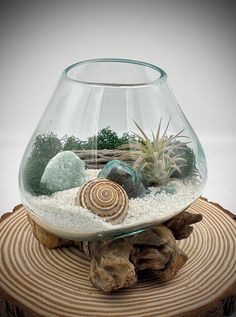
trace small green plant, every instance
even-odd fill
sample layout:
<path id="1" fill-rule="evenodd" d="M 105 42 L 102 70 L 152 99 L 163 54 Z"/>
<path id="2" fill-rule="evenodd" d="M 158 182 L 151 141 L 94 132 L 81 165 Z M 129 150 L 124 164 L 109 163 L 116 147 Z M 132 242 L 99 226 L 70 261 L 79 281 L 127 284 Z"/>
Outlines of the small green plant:
<path id="1" fill-rule="evenodd" d="M 64 139 L 63 151 L 68 151 L 79 150 L 84 149 L 86 142 L 82 141 L 79 139 L 72 135 L 73 136 L 66 136 L 62 139 Z"/>
<path id="2" fill-rule="evenodd" d="M 109 126 L 100 130 L 99 130 L 98 134 L 88 138 L 87 141 L 80 141 L 81 147 L 81 149 L 96 149 L 100 150 L 107 149 L 114 149 L 123 144 L 126 144 L 134 140 L 134 137 L 128 133 L 124 133 L 120 138 L 118 135 L 115 131 L 111 130 Z"/>
<path id="3" fill-rule="evenodd" d="M 118 135 L 115 131 L 111 130 L 109 126 L 107 127 L 102 129 L 98 131 L 98 134 L 88 138 L 86 141 L 83 141 L 73 135 L 68 137 L 69 136 L 64 136 L 62 139 L 63 143 L 64 143 L 63 147 L 63 151 L 68 150 L 83 150 L 96 149 L 100 150 L 107 149 L 114 149 L 123 144 L 126 144 L 134 141 L 135 138 L 133 134 L 128 133 L 124 133 L 120 138 Z"/>
<path id="4" fill-rule="evenodd" d="M 182 150 L 187 143 L 185 142 L 175 142 L 178 137 L 185 137 L 182 130 L 175 135 L 167 136 L 170 120 L 169 121 L 162 135 L 160 134 L 162 120 L 160 120 L 156 134 L 152 133 L 152 140 L 149 138 L 136 122 L 134 122 L 141 134 L 141 135 L 134 133 L 134 134 L 139 141 L 123 145 L 119 148 L 124 149 L 128 147 L 134 151 L 127 152 L 122 155 L 122 159 L 128 159 L 132 156 L 134 160 L 133 167 L 139 170 L 144 184 L 150 186 L 164 185 L 169 181 L 174 172 L 178 172 L 181 173 L 181 168 L 186 165 L 186 160 L 181 155 L 181 150 Z M 180 151 L 175 155 L 176 150 Z"/>
<path id="5" fill-rule="evenodd" d="M 51 193 L 49 189 L 44 185 L 40 183 L 41 178 L 46 166 L 51 159 L 53 157 L 62 150 L 62 145 L 61 140 L 59 140 L 55 134 L 52 133 L 37 135 L 34 141 L 30 155 L 27 160 L 24 169 L 24 182 L 26 190 L 32 194 L 37 196 L 45 194 L 46 195 L 50 195 Z"/>
<path id="6" fill-rule="evenodd" d="M 119 141 L 119 145 L 128 144 L 136 141 L 136 136 L 134 134 L 130 133 L 125 133 L 120 137 Z"/>
<path id="7" fill-rule="evenodd" d="M 110 127 L 106 127 L 108 128 L 104 128 L 99 131 L 97 137 L 97 149 L 113 149 L 119 145 L 119 138 L 117 134 L 117 133 L 110 129 Z"/>
<path id="8" fill-rule="evenodd" d="M 92 149 L 97 149 L 97 136 L 91 136 L 93 137 L 89 137 L 87 140 L 86 142 L 85 140 L 84 147 L 83 149 L 87 150 Z"/>

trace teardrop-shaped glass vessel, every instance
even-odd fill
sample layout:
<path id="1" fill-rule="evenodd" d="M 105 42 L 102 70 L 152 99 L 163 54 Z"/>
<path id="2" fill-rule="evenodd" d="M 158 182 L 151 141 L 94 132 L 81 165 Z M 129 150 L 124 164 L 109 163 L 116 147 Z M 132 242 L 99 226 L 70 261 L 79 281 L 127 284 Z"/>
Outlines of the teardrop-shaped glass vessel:
<path id="1" fill-rule="evenodd" d="M 57 88 L 28 145 L 23 157 L 20 169 L 19 184 L 22 201 L 30 215 L 38 224 L 47 230 L 63 238 L 84 240 L 99 239 L 107 239 L 130 234 L 149 228 L 158 223 L 162 223 L 185 209 L 201 195 L 207 176 L 205 156 L 201 144 L 177 103 L 166 82 L 166 72 L 155 66 L 137 60 L 111 59 L 88 60 L 72 65 L 63 72 Z"/>

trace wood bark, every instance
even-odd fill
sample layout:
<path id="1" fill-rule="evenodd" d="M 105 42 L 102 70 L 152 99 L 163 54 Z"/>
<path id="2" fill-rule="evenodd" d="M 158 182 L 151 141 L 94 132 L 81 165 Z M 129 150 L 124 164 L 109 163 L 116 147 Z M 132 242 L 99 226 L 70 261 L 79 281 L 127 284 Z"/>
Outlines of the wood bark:
<path id="1" fill-rule="evenodd" d="M 115 149 L 117 150 L 78 150 L 74 151 L 75 154 L 79 156 L 82 160 L 84 160 L 86 168 L 95 169 L 102 169 L 106 163 L 110 161 L 115 159 L 120 160 L 125 151 L 126 150 L 121 150 Z M 125 162 L 125 163 L 132 164 L 133 162 L 130 158 L 130 160 L 121 160 Z M 130 149 L 129 153 L 133 153 Z M 134 152 L 137 153 L 137 152 L 138 151 Z"/>

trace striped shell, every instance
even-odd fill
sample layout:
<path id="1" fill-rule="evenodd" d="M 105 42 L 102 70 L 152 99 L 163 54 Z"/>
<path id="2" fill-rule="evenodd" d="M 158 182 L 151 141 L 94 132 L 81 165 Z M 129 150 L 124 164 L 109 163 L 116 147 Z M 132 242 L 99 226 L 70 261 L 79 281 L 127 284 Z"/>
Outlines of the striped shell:
<path id="1" fill-rule="evenodd" d="M 90 210 L 99 216 L 104 218 L 104 220 L 113 224 L 117 224 L 123 220 L 127 213 L 128 207 L 128 197 L 124 189 L 118 184 L 112 181 L 105 179 L 94 179 L 85 183 L 80 189 L 77 195 L 76 202 L 82 207 Z"/>

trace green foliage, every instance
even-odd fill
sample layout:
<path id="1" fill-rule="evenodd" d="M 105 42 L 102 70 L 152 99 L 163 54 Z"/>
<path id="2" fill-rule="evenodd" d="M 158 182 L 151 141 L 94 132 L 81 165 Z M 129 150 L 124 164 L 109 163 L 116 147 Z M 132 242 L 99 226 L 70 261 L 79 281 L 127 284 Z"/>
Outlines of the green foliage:
<path id="1" fill-rule="evenodd" d="M 35 140 L 32 147 L 31 156 L 34 157 L 46 158 L 50 160 L 53 156 L 55 156 L 58 152 L 62 150 L 62 145 L 61 140 L 59 140 L 55 134 L 51 133 L 47 133 L 39 135 L 35 138 Z"/>
<path id="2" fill-rule="evenodd" d="M 123 144 L 126 144 L 134 140 L 134 136 L 128 133 L 124 133 L 119 139 L 119 137 L 116 132 L 115 132 L 109 128 L 111 127 L 107 127 L 100 130 L 99 130 L 98 134 L 88 138 L 86 141 L 82 141 L 74 136 L 67 137 L 66 135 L 63 139 L 64 143 L 63 150 L 79 150 L 96 149 L 100 150 L 107 149 L 114 149 Z"/>
<path id="3" fill-rule="evenodd" d="M 50 195 L 51 193 L 49 189 L 44 185 L 40 183 L 41 177 L 44 171 L 46 166 L 52 157 L 62 150 L 62 144 L 55 134 L 52 133 L 37 135 L 34 141 L 30 155 L 26 162 L 24 169 L 23 175 L 24 179 L 24 183 L 27 191 L 36 196 L 45 194 L 46 195 Z"/>
<path id="4" fill-rule="evenodd" d="M 71 136 L 66 136 L 63 138 L 65 143 L 64 143 L 63 147 L 63 151 L 68 151 L 79 150 L 84 149 L 86 142 L 84 142 L 80 140 L 74 136 L 73 135 Z"/>
<path id="5" fill-rule="evenodd" d="M 136 141 L 136 136 L 133 134 L 128 133 L 124 133 L 119 140 L 119 142 L 120 144 L 118 145 L 128 144 Z"/>
<path id="6" fill-rule="evenodd" d="M 73 150 L 102 149 L 113 149 L 124 143 L 129 143 L 132 138 L 128 133 L 124 133 L 120 139 L 117 134 L 117 133 L 111 130 L 109 126 L 105 128 L 100 130 L 96 136 L 89 137 L 86 141 L 82 141 L 78 138 L 72 135 L 70 136 L 65 136 L 60 140 L 55 134 L 51 133 L 45 133 L 37 136 L 34 141 L 30 155 L 27 160 L 24 169 L 24 183 L 27 191 L 36 196 L 41 195 L 50 195 L 52 192 L 44 185 L 40 183 L 41 178 L 48 163 L 55 155 L 61 151 Z"/>
<path id="7" fill-rule="evenodd" d="M 93 137 L 89 137 L 87 140 L 87 141 L 84 142 L 84 149 L 96 149 L 97 147 L 97 136 L 91 136 Z"/>
<path id="8" fill-rule="evenodd" d="M 101 150 L 102 149 L 113 149 L 120 145 L 119 140 L 117 133 L 111 130 L 110 127 L 106 127 L 108 128 L 102 128 L 104 129 L 100 130 L 97 136 L 97 149 Z"/>

